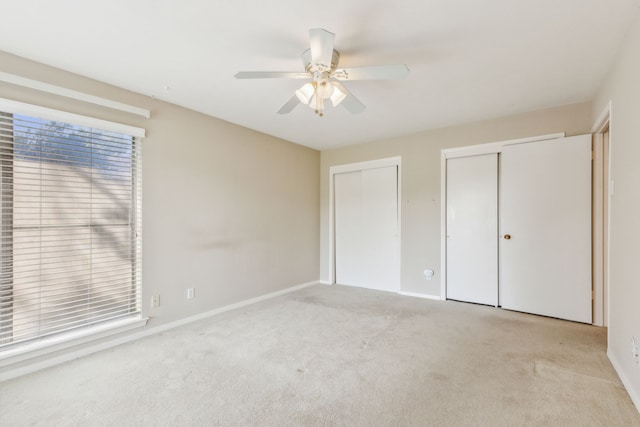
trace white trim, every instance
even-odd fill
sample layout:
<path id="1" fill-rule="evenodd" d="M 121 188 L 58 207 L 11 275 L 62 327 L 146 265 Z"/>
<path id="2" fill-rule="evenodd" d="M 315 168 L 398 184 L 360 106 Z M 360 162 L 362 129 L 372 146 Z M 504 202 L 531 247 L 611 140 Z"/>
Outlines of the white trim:
<path id="1" fill-rule="evenodd" d="M 504 147 L 512 145 L 561 138 L 565 137 L 565 132 L 516 139 L 473 145 L 464 146 L 444 149 L 441 150 L 441 180 L 440 178 L 441 210 L 440 216 L 441 218 L 441 249 L 441 276 L 441 291 L 440 300 L 446 300 L 446 279 L 447 275 L 446 262 L 446 205 L 447 201 L 446 194 L 447 159 L 466 157 L 488 154 L 496 154 L 501 153 Z"/>
<path id="2" fill-rule="evenodd" d="M 609 130 L 608 153 L 608 178 L 608 195 L 609 199 L 607 205 L 607 224 L 604 225 L 607 227 L 607 238 L 606 247 L 608 252 L 607 256 L 606 274 L 607 294 L 611 288 L 611 278 L 610 274 L 611 270 L 610 266 L 611 260 L 610 252 L 611 248 L 611 233 L 612 203 L 611 199 L 614 193 L 614 182 L 612 178 L 612 162 L 614 151 L 614 133 L 615 133 L 612 103 L 610 100 L 608 108 L 609 108 L 609 116 L 608 120 Z M 607 328 L 610 324 L 610 316 L 609 295 L 606 295 L 605 308 L 605 325 Z M 607 342 L 611 342 L 609 336 Z M 608 334 L 610 330 L 608 327 Z"/>
<path id="3" fill-rule="evenodd" d="M 332 168 L 330 168 L 329 179 L 329 231 L 328 248 L 329 252 L 328 263 L 328 283 L 332 284 L 336 284 L 335 269 L 335 223 L 334 178 L 335 173 L 332 173 Z"/>
<path id="4" fill-rule="evenodd" d="M 603 143 L 604 139 L 602 133 L 593 133 L 592 138 L 592 239 L 592 310 L 593 314 L 592 323 L 595 326 L 604 326 L 604 305 L 603 301 L 604 295 L 603 262 L 604 252 L 603 231 L 604 222 L 603 213 L 604 201 L 603 164 L 604 166 L 603 158 L 604 154 Z"/>
<path id="5" fill-rule="evenodd" d="M 335 174 L 350 172 L 393 166 L 397 166 L 397 217 L 398 237 L 397 242 L 398 266 L 398 286 L 400 289 L 402 285 L 401 278 L 401 248 L 402 232 L 401 228 L 402 220 L 401 205 L 402 173 L 400 156 L 393 157 L 361 162 L 332 166 L 329 169 L 329 243 L 328 272 L 329 284 L 336 284 L 335 269 L 335 221 L 334 178 Z"/>
<path id="6" fill-rule="evenodd" d="M 612 124 L 613 120 L 612 101 L 610 100 L 602 111 L 598 116 L 593 125 L 591 130 L 592 134 L 602 134 L 606 126 L 609 126 L 608 159 L 607 169 L 608 173 L 607 180 L 605 184 L 607 189 L 606 193 L 609 199 L 607 205 L 607 223 L 602 225 L 607 228 L 607 241 L 605 245 L 606 250 L 610 251 L 611 227 L 611 212 L 612 206 L 611 199 L 613 195 L 612 167 L 613 147 L 613 137 L 614 129 Z M 604 285 L 603 288 L 603 297 L 605 302 L 604 313 L 602 321 L 602 326 L 608 327 L 609 323 L 609 296 L 604 294 Z M 607 259 L 606 271 L 606 276 L 605 280 L 608 286 L 606 292 L 610 289 L 610 257 L 607 253 L 606 259 Z"/>
<path id="7" fill-rule="evenodd" d="M 612 105 L 612 101 L 609 101 L 603 110 L 598 116 L 593 125 L 590 133 L 601 133 L 606 125 L 609 124 L 610 120 Z"/>
<path id="8" fill-rule="evenodd" d="M 331 281 L 325 281 L 321 280 L 318 283 L 323 285 L 327 285 L 330 286 L 335 284 L 330 282 Z"/>
<path id="9" fill-rule="evenodd" d="M 0 110 L 10 113 L 25 115 L 42 119 L 58 121 L 109 131 L 116 132 L 142 138 L 145 137 L 145 129 L 90 117 L 43 107 L 11 100 L 0 98 Z"/>
<path id="10" fill-rule="evenodd" d="M 146 326 L 149 318 L 136 317 L 111 321 L 99 324 L 95 326 L 50 336 L 31 343 L 26 343 L 23 345 L 16 344 L 15 348 L 9 348 L 0 352 L 0 367 L 9 366 L 13 364 L 49 354 L 62 350 L 110 336 L 137 328 Z"/>
<path id="11" fill-rule="evenodd" d="M 7 83 L 24 87 L 56 95 L 113 109 L 141 116 L 145 118 L 150 118 L 150 111 L 145 109 L 133 106 L 73 90 L 58 86 L 26 78 L 4 72 L 0 72 L 0 81 Z"/>
<path id="12" fill-rule="evenodd" d="M 397 161 L 397 259 L 398 289 L 401 290 L 402 288 L 402 218 L 402 176 L 401 157 L 396 157 Z"/>
<path id="13" fill-rule="evenodd" d="M 399 166 L 401 163 L 401 157 L 399 156 L 393 157 L 373 160 L 347 164 L 331 166 L 330 169 L 330 174 L 334 174 L 341 173 L 357 171 L 369 169 L 379 168 L 391 166 Z"/>
<path id="14" fill-rule="evenodd" d="M 630 397 L 637 409 L 640 413 L 640 390 L 636 390 L 632 381 L 625 375 L 625 371 L 622 366 L 617 359 L 609 349 L 607 352 L 607 356 L 619 377 L 622 383 Z"/>
<path id="15" fill-rule="evenodd" d="M 404 296 L 420 298 L 426 299 L 437 300 L 441 300 L 440 296 L 419 293 L 409 292 L 400 291 L 398 294 Z"/>
<path id="16" fill-rule="evenodd" d="M 8 380 L 85 356 L 120 345 L 130 342 L 190 323 L 253 304 L 288 293 L 319 284 L 317 280 L 260 296 L 222 307 L 155 327 L 144 329 L 139 332 L 120 337 L 101 343 L 90 346 L 39 362 L 33 363 L 24 367 L 8 370 L 0 373 L 0 382 Z"/>
<path id="17" fill-rule="evenodd" d="M 446 153 L 441 149 L 441 177 L 440 181 L 441 207 L 441 211 L 440 215 L 441 221 L 441 243 L 440 248 L 441 252 L 440 283 L 440 300 L 446 300 L 447 267 L 446 248 L 447 250 L 446 218 L 446 206 L 447 201 L 446 182 L 447 171 L 446 173 L 447 160 Z"/>
<path id="18" fill-rule="evenodd" d="M 473 145 L 444 149 L 440 150 L 444 154 L 446 159 L 460 157 L 467 157 L 477 155 L 498 153 L 501 152 L 504 146 L 524 143 L 562 138 L 566 136 L 564 132 L 560 133 L 550 134 L 531 137 L 508 140 L 496 142 Z"/>
<path id="19" fill-rule="evenodd" d="M 302 289 L 319 284 L 318 280 L 287 288 L 260 296 L 245 300 L 195 315 L 162 325 L 151 329 L 143 335 L 146 336 L 164 331 L 200 320 L 214 316 L 219 314 L 250 305 Z"/>

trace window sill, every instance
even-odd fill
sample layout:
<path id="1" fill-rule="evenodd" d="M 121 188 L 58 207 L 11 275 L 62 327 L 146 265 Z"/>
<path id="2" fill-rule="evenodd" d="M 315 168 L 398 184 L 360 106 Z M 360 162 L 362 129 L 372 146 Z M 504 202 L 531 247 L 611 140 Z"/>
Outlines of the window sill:
<path id="1" fill-rule="evenodd" d="M 27 343 L 23 345 L 18 345 L 14 348 L 9 348 L 0 352 L 0 367 L 5 367 L 17 363 L 94 341 L 137 328 L 143 327 L 147 324 L 148 318 L 136 317 L 102 323 L 102 324 L 80 330 L 56 335 L 31 343 Z"/>

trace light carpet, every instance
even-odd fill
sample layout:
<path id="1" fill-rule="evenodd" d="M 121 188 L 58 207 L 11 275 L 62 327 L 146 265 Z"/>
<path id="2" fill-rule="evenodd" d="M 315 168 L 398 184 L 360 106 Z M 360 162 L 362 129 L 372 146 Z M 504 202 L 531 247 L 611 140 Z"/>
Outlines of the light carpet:
<path id="1" fill-rule="evenodd" d="M 63 425 L 96 426 L 556 426 L 640 426 L 640 417 L 606 356 L 606 329 L 597 327 L 470 304 L 427 300 L 350 287 L 318 285 L 210 318 L 0 384 L 0 426 L 54 426 Z"/>

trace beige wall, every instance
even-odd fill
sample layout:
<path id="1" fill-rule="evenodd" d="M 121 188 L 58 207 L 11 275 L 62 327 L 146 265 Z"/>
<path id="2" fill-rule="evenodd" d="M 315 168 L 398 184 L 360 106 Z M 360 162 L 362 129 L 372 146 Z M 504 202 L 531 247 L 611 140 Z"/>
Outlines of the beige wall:
<path id="1" fill-rule="evenodd" d="M 0 70 L 148 109 L 152 115 L 150 120 L 1 83 L 0 97 L 16 100 L 145 128 L 148 132 L 143 147 L 143 315 L 150 316 L 149 327 L 154 327 L 213 309 L 319 279 L 319 152 L 290 143 L 176 106 L 0 52 Z M 151 311 L 149 304 L 151 295 L 160 295 L 161 306 Z M 188 287 L 195 287 L 195 299 L 188 301 L 185 294 Z"/>
<path id="2" fill-rule="evenodd" d="M 560 132 L 565 132 L 569 135 L 589 133 L 591 126 L 591 103 L 583 103 L 530 113 L 425 132 L 388 140 L 321 152 L 321 225 L 320 276 L 322 281 L 329 281 L 329 170 L 331 166 L 396 156 L 402 156 L 402 194 L 401 279 L 401 291 L 440 296 L 440 237 L 441 231 L 440 212 L 440 149 L 500 141 Z M 432 268 L 436 273 L 432 281 L 424 280 L 423 269 Z"/>
<path id="3" fill-rule="evenodd" d="M 611 177 L 614 182 L 614 193 L 611 198 L 611 222 L 610 247 L 609 335 L 608 350 L 609 356 L 640 411 L 640 367 L 634 363 L 630 349 L 631 336 L 640 344 L 640 240 L 640 53 L 640 15 L 631 28 L 615 64 L 593 103 L 593 120 L 595 121 L 611 100 L 611 121 L 610 125 L 611 145 Z"/>

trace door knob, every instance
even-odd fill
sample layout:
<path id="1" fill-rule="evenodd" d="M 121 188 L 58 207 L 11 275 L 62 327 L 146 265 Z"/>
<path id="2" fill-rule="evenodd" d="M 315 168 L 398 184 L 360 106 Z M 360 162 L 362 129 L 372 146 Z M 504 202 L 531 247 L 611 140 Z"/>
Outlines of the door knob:
<path id="1" fill-rule="evenodd" d="M 504 237 L 505 241 L 506 240 L 512 239 L 511 238 L 510 234 L 505 234 Z"/>

